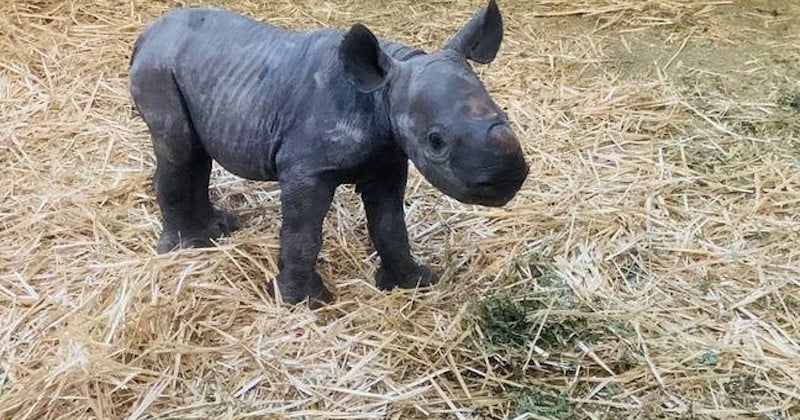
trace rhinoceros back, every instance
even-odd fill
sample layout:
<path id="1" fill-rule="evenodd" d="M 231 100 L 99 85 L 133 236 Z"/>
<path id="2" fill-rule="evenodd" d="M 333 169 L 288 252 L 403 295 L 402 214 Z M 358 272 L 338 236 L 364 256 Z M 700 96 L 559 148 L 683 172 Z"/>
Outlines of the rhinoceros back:
<path id="1" fill-rule="evenodd" d="M 317 91 L 329 88 L 320 81 L 335 68 L 336 46 L 341 35 L 333 30 L 298 32 L 284 29 L 219 9 L 204 8 L 200 9 L 181 9 L 167 13 L 144 32 L 135 45 L 131 73 L 148 69 L 160 69 L 170 74 L 179 90 L 195 131 L 205 150 L 228 170 L 242 177 L 253 179 L 275 179 L 275 156 L 283 141 L 308 118 L 311 98 L 326 97 Z"/>

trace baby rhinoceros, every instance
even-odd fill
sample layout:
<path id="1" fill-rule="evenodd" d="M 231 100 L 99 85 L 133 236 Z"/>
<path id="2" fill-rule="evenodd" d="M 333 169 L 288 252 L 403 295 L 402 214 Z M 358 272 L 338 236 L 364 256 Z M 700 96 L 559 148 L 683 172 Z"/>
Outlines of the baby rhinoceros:
<path id="1" fill-rule="evenodd" d="M 505 112 L 494 102 L 468 62 L 488 63 L 494 60 L 503 38 L 502 18 L 495 0 L 491 0 L 439 50 L 431 53 L 374 36 L 365 26 L 356 23 L 345 33 L 330 28 L 303 32 L 284 29 L 216 8 L 187 8 L 170 11 L 148 26 L 135 43 L 131 60 L 129 88 L 136 108 L 150 130 L 156 159 L 154 183 L 164 229 L 156 250 L 161 254 L 175 248 L 211 246 L 211 240 L 236 230 L 240 224 L 232 214 L 212 206 L 208 192 L 212 159 L 234 175 L 252 180 L 279 181 L 281 192 L 280 271 L 276 279 L 283 302 L 294 304 L 307 300 L 312 308 L 333 299 L 315 269 L 321 242 L 321 228 L 339 184 L 355 184 L 365 207 L 370 238 L 382 262 L 375 281 L 381 290 L 427 286 L 436 280 L 430 269 L 415 262 L 410 253 L 403 205 L 409 158 L 431 185 L 462 203 L 501 207 L 514 197 L 530 171 L 518 141 L 510 128 Z"/>

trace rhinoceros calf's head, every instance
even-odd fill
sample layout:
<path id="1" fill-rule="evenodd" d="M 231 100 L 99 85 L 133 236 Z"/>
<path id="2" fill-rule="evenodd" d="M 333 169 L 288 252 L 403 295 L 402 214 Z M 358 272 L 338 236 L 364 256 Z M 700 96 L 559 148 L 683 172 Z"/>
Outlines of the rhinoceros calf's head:
<path id="1" fill-rule="evenodd" d="M 446 194 L 465 203 L 499 206 L 508 202 L 520 188 L 529 171 L 519 142 L 512 130 L 504 112 L 492 99 L 468 62 L 488 63 L 494 60 L 502 40 L 502 18 L 495 1 L 491 0 L 488 6 L 476 14 L 440 51 L 415 56 L 405 61 L 394 60 L 382 51 L 375 36 L 363 25 L 356 25 L 346 34 L 340 49 L 340 58 L 351 81 L 362 91 L 369 92 L 381 89 L 388 90 L 388 110 L 395 137 L 411 160 L 429 182 Z"/>

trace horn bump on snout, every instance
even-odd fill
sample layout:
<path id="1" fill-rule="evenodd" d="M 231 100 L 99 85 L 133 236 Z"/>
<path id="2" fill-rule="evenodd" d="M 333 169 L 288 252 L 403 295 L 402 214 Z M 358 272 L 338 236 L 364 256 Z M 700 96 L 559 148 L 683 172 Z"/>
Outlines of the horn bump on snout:
<path id="1" fill-rule="evenodd" d="M 519 142 L 513 131 L 509 128 L 507 124 L 497 124 L 490 129 L 488 135 L 488 143 L 492 150 L 501 153 L 517 153 L 521 151 L 521 147 Z"/>

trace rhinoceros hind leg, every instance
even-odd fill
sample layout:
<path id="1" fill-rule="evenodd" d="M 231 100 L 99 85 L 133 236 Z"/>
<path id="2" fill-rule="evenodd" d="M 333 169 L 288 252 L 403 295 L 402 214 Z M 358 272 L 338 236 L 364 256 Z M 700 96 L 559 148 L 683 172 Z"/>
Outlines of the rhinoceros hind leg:
<path id="1" fill-rule="evenodd" d="M 156 249 L 158 253 L 165 253 L 177 248 L 213 246 L 212 240 L 229 234 L 240 227 L 239 220 L 230 213 L 213 207 L 209 199 L 208 190 L 212 160 L 199 139 L 185 100 L 173 74 L 167 67 L 149 63 L 143 61 L 133 66 L 131 73 L 131 92 L 137 109 L 149 128 L 156 159 L 154 184 L 163 222 L 163 232 Z"/>
<path id="2" fill-rule="evenodd" d="M 211 160 L 204 151 L 198 150 L 194 157 L 178 165 L 157 156 L 158 161 L 155 178 L 156 195 L 162 215 L 163 231 L 156 252 L 163 253 L 179 248 L 198 248 L 214 246 L 212 240 L 226 236 L 241 226 L 234 214 L 213 207 L 208 196 L 208 187 L 211 165 Z"/>
<path id="3" fill-rule="evenodd" d="M 170 71 L 161 68 L 144 66 L 131 74 L 131 91 L 137 108 L 149 129 L 156 158 L 154 184 L 163 222 L 163 232 L 156 249 L 159 254 L 178 248 L 213 246 L 212 240 L 229 234 L 240 227 L 237 218 L 228 212 L 214 208 L 209 199 L 208 189 L 212 160 L 204 148 L 197 134 L 183 96 Z"/>
<path id="4" fill-rule="evenodd" d="M 223 236 L 229 235 L 233 232 L 240 229 L 242 225 L 238 217 L 231 212 L 215 208 L 213 210 L 212 224 L 214 223 Z"/>

